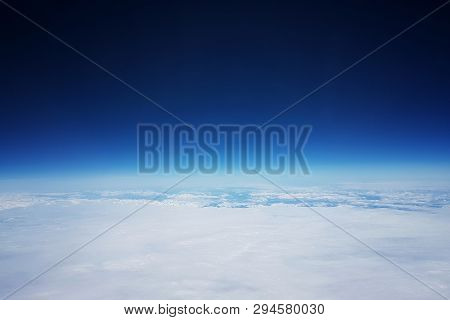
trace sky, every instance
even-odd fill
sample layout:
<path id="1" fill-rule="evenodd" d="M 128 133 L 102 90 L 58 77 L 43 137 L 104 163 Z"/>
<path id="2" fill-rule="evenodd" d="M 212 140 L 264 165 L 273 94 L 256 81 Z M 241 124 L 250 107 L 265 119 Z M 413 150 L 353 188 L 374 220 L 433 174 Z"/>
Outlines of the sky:
<path id="1" fill-rule="evenodd" d="M 319 1 L 230 1 L 224 2 L 168 1 L 79 1 L 72 3 L 57 1 L 36 2 L 9 0 L 8 3 L 188 123 L 199 125 L 203 123 L 261 124 L 440 5 L 444 1 Z M 173 118 L 0 3 L 0 20 L 4 26 L 0 31 L 0 78 L 2 91 L 0 97 L 0 179 L 72 175 L 136 174 L 136 124 L 141 123 L 178 123 Z M 428 172 L 436 177 L 449 172 L 450 60 L 450 6 L 446 6 L 276 120 L 276 124 L 313 125 L 313 132 L 304 150 L 313 173 L 385 170 L 385 176 L 393 171 Z"/>
<path id="2" fill-rule="evenodd" d="M 189 124 L 262 124 L 431 12 L 446 0 L 412 1 L 152 1 L 46 1 L 0 0 L 0 212 L 0 239 L 4 263 L 0 267 L 0 294 L 17 293 L 16 298 L 192 298 L 296 298 L 433 299 L 449 295 L 449 243 L 450 119 L 450 4 L 439 10 L 275 120 L 274 125 L 311 125 L 313 129 L 304 150 L 312 175 L 271 176 L 267 181 L 256 175 L 219 176 L 195 175 L 178 185 L 182 175 L 137 175 L 137 124 L 175 124 L 179 121 L 60 42 L 67 44 Z M 37 274 L 88 239 L 99 239 L 68 260 L 36 279 Z M 58 41 L 38 27 L 36 23 L 62 40 Z M 381 252 L 374 256 L 368 248 Z"/>

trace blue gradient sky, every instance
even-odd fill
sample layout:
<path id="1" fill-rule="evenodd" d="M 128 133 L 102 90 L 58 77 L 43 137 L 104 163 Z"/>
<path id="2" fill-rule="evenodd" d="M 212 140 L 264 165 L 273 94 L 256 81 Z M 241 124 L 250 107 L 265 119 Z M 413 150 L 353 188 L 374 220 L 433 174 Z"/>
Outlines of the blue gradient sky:
<path id="1" fill-rule="evenodd" d="M 398 1 L 394 2 L 324 1 L 318 3 L 281 1 L 235 2 L 182 2 L 144 1 L 125 2 L 79 1 L 67 5 L 57 1 L 31 2 L 11 0 L 9 3 L 189 123 L 196 125 L 204 123 L 262 123 L 439 5 L 442 1 Z M 52 177 L 77 175 L 132 174 L 136 173 L 136 124 L 141 123 L 177 123 L 172 118 L 4 6 L 0 5 L 1 22 L 7 27 L 0 29 L 0 61 L 2 93 L 0 97 L 0 178 Z M 278 119 L 279 124 L 311 124 L 314 128 L 304 152 L 315 175 L 325 175 L 331 172 L 383 172 L 387 177 L 393 172 L 440 176 L 449 172 L 450 104 L 450 6 L 441 10 Z"/>

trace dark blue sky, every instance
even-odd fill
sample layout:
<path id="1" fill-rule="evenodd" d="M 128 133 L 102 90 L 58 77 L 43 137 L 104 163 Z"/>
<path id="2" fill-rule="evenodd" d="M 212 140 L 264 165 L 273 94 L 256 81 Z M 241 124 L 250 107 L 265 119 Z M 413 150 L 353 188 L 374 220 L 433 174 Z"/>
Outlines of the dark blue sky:
<path id="1" fill-rule="evenodd" d="M 8 0 L 10 4 L 189 123 L 262 123 L 444 2 L 442 1 L 257 1 L 253 2 L 131 1 L 80 1 L 64 3 L 60 1 L 26 1 Z M 144 122 L 159 123 L 176 123 L 174 119 L 151 104 L 0 3 L 0 42 L 1 93 L 0 98 L 0 173 L 1 177 L 76 172 L 136 172 L 136 124 Z M 389 165 L 448 166 L 450 162 L 450 76 L 450 5 L 444 8 L 278 119 L 279 124 L 312 124 L 314 129 L 305 151 L 311 166 Z"/>

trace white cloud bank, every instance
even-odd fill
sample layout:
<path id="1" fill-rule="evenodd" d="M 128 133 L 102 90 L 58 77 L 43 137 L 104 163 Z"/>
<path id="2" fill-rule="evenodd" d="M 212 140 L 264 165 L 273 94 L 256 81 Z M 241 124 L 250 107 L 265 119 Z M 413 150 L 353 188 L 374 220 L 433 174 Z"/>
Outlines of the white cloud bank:
<path id="1" fill-rule="evenodd" d="M 439 299 L 438 295 L 384 260 L 305 207 L 299 205 L 279 192 L 254 190 L 235 192 L 185 192 L 161 198 L 12 297 L 20 299 Z M 448 194 L 441 191 L 399 191 L 393 192 L 345 190 L 321 191 L 295 190 L 296 195 L 356 236 L 446 296 L 450 296 L 450 209 L 447 204 Z M 86 194 L 1 194 L 0 229 L 0 295 L 4 296 L 89 239 L 155 195 L 151 192 L 105 192 Z"/>

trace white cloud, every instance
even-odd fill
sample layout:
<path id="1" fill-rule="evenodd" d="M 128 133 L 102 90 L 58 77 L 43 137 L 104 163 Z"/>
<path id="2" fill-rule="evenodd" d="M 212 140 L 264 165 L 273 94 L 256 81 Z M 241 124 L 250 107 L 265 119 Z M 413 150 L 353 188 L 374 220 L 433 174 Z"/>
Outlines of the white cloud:
<path id="1" fill-rule="evenodd" d="M 225 189 L 212 189 L 202 192 L 183 191 L 173 194 L 163 194 L 153 191 L 130 190 L 126 191 L 110 191 L 75 193 L 8 193 L 0 194 L 0 211 L 14 208 L 56 204 L 67 205 L 84 202 L 112 201 L 116 203 L 144 203 L 148 201 L 162 206 L 217 207 L 248 207 L 269 206 L 277 204 L 285 204 L 295 206 L 332 207 L 347 206 L 365 208 L 388 208 L 405 211 L 424 210 L 437 207 L 446 207 L 450 205 L 450 193 L 446 189 L 440 190 L 411 188 L 407 190 L 382 188 L 374 189 L 366 189 L 336 187 L 328 189 L 316 188 L 290 189 L 290 195 L 275 189 L 268 190 L 260 189 L 241 190 Z M 301 201 L 296 200 L 293 196 Z"/>
<path id="2" fill-rule="evenodd" d="M 438 299 L 434 293 L 325 221 L 309 209 L 275 190 L 219 191 L 211 190 L 207 192 L 185 192 L 163 196 L 134 216 L 17 294 L 16 298 L 69 299 L 261 299 L 401 299 Z M 295 189 L 295 194 L 365 242 L 444 294 L 450 296 L 450 212 L 445 191 L 417 190 L 401 191 L 341 189 Z M 158 194 L 154 192 L 132 191 L 109 191 L 98 193 L 38 194 L 4 194 L 0 196 L 3 210 L 0 214 L 0 295 L 5 295 L 130 212 Z"/>

